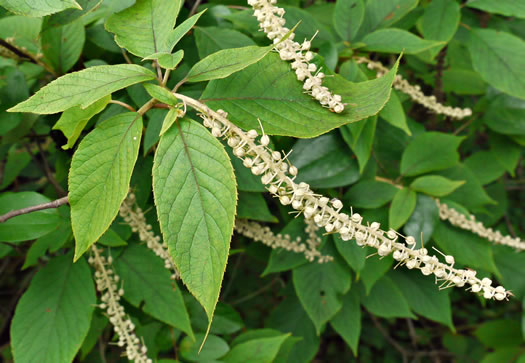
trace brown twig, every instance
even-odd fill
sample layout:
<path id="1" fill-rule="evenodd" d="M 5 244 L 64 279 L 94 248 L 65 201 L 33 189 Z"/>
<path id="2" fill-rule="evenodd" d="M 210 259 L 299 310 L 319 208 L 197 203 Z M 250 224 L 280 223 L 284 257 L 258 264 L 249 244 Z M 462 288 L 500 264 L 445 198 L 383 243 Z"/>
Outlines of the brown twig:
<path id="1" fill-rule="evenodd" d="M 32 63 L 36 64 L 43 67 L 45 69 L 54 76 L 56 77 L 57 75 L 54 70 L 34 56 L 28 52 L 26 52 L 22 49 L 19 48 L 3 39 L 0 39 L 0 46 L 2 46 L 7 49 L 13 53 L 18 57 L 26 59 Z"/>
<path id="2" fill-rule="evenodd" d="M 11 218 L 21 215 L 26 214 L 37 211 L 48 209 L 57 208 L 68 203 L 68 196 L 46 203 L 40 204 L 16 210 L 13 210 L 1 216 L 0 217 L 0 223 L 5 222 Z"/>
<path id="3" fill-rule="evenodd" d="M 200 4 L 202 0 L 196 0 L 192 7 L 188 16 L 188 18 L 195 14 L 197 10 L 197 9 Z"/>
<path id="4" fill-rule="evenodd" d="M 127 109 L 132 112 L 136 112 L 136 110 L 130 105 L 124 102 L 116 100 L 111 100 L 108 102 L 114 104 L 119 105 Z"/>
<path id="5" fill-rule="evenodd" d="M 383 327 L 377 318 L 372 314 L 369 315 L 373 323 L 377 329 L 390 344 L 395 349 L 402 355 L 403 361 L 405 363 L 409 362 L 408 361 L 409 352 L 394 339 L 390 335 L 387 330 Z"/>

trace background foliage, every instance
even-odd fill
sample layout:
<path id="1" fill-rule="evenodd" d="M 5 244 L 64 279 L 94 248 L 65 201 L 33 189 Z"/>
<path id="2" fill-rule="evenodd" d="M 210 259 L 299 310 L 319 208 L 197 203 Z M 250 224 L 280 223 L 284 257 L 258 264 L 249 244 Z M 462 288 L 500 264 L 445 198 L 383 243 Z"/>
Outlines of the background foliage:
<path id="1" fill-rule="evenodd" d="M 162 362 L 207 362 L 404 361 L 525 362 L 524 334 L 525 254 L 489 242 L 440 219 L 434 196 L 505 234 L 524 236 L 524 178 L 522 147 L 525 143 L 525 3 L 521 0 L 352 0 L 322 1 L 280 0 L 289 28 L 301 21 L 295 32 L 295 40 L 312 39 L 315 61 L 327 75 L 326 85 L 350 102 L 343 116 L 335 114 L 305 95 L 290 66 L 272 51 L 246 3 L 236 0 L 213 0 L 199 5 L 192 2 L 113 0 L 44 1 L 0 0 L 0 214 L 69 195 L 73 210 L 67 205 L 17 217 L 0 224 L 0 353 L 4 360 L 54 362 L 115 362 L 123 359 L 107 317 L 95 305 L 98 299 L 85 252 L 94 241 L 109 248 L 124 288 L 123 303 L 152 359 Z M 174 123 L 175 112 L 156 107 L 140 117 L 110 100 L 124 102 L 137 111 L 153 97 L 172 107 L 178 102 L 162 88 L 138 83 L 157 78 L 151 62 L 143 58 L 157 59 L 162 68 L 173 69 L 167 85 L 170 89 L 186 77 L 180 92 L 227 111 L 232 121 L 244 129 L 259 128 L 258 117 L 276 150 L 293 151 L 289 159 L 299 170 L 298 178 L 322 193 L 342 200 L 365 217 L 419 238 L 417 242 L 455 256 L 457 266 L 467 266 L 499 282 L 515 294 L 508 302 L 492 302 L 460 289 L 439 290 L 432 278 L 394 265 L 393 258 L 368 257 L 372 252 L 330 235 L 323 236 L 322 252 L 335 258 L 326 264 L 310 263 L 300 254 L 266 247 L 236 233 L 213 269 L 206 270 L 206 284 L 186 283 L 198 302 L 180 281 L 172 282 L 162 260 L 149 251 L 119 215 L 112 223 L 111 207 L 117 210 L 130 184 L 153 232 L 172 244 L 169 231 L 203 231 L 194 219 L 183 217 L 207 213 L 218 228 L 206 236 L 185 234 L 188 250 L 196 246 L 203 253 L 188 261 L 182 252 L 176 265 L 187 266 L 215 256 L 209 246 L 227 247 L 235 216 L 267 224 L 274 232 L 307 238 L 301 216 L 295 220 L 248 170 L 202 127 L 194 111 Z M 180 203 L 181 219 L 172 220 L 166 216 L 177 197 L 187 201 L 188 190 L 169 177 L 171 170 L 188 168 L 188 160 L 173 157 L 178 150 L 177 127 L 191 135 L 186 144 L 216 157 L 213 162 L 204 156 L 194 161 L 210 199 L 202 206 Z M 389 91 L 396 72 L 444 104 L 473 109 L 472 116 L 459 120 L 434 114 L 401 91 Z M 380 79 L 354 56 L 382 61 L 391 71 Z M 162 19 L 159 23 L 135 21 L 146 5 L 153 7 L 152 19 Z M 244 64 L 211 71 L 213 63 L 240 58 Z M 198 350 L 216 307 L 209 337 L 199 355 Z M 248 46 L 243 52 L 213 54 L 221 50 Z M 156 29 L 160 37 L 150 40 L 144 29 Z M 52 101 L 40 98 L 58 91 L 61 96 Z M 92 202 L 103 199 L 110 211 Z M 3 112 L 16 105 L 16 110 L 33 113 Z"/>

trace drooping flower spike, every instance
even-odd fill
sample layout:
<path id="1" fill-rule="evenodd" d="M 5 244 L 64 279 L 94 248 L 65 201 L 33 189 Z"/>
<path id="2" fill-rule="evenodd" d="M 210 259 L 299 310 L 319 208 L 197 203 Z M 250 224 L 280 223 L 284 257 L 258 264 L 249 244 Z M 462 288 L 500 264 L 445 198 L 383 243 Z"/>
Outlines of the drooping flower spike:
<path id="1" fill-rule="evenodd" d="M 412 100 L 422 105 L 437 114 L 443 114 L 452 118 L 461 119 L 472 115 L 472 111 L 469 107 L 464 109 L 457 107 L 446 106 L 438 102 L 435 96 L 426 96 L 418 85 L 414 86 L 412 85 L 399 74 L 395 78 L 393 84 L 394 88 L 410 96 Z M 368 68 L 377 71 L 377 77 L 382 76 L 388 72 L 387 68 L 383 66 L 380 62 L 374 61 L 364 57 L 355 57 L 357 63 L 362 63 L 366 64 Z"/>
<path id="2" fill-rule="evenodd" d="M 175 94 L 179 99 L 183 99 L 187 104 L 199 111 L 206 127 L 210 128 L 213 135 L 221 135 L 233 149 L 233 154 L 244 161 L 249 159 L 250 168 L 253 174 L 261 177 L 261 181 L 272 195 L 279 199 L 281 204 L 290 205 L 299 213 L 303 213 L 306 219 L 312 219 L 318 227 L 323 227 L 327 233 L 337 233 L 344 241 L 355 240 L 359 246 L 369 246 L 376 249 L 379 256 L 393 255 L 395 260 L 410 269 L 418 269 L 425 275 L 434 275 L 437 281 L 443 281 L 443 287 L 467 287 L 474 292 L 481 293 L 487 299 L 503 300 L 513 295 L 502 286 L 493 287 L 489 278 L 478 279 L 474 270 L 454 268 L 453 256 L 446 256 L 445 263 L 439 261 L 438 257 L 430 254 L 426 248 L 416 249 L 415 237 L 410 236 L 404 237 L 393 230 L 385 231 L 380 229 L 380 223 L 363 224 L 363 217 L 356 213 L 347 214 L 341 212 L 343 205 L 341 201 L 314 193 L 306 183 L 295 183 L 297 168 L 289 164 L 282 154 L 260 144 L 257 140 L 258 133 L 254 130 L 245 132 L 231 123 L 227 118 L 226 112 L 220 110 L 216 112 L 199 102 L 183 95 Z"/>
<path id="3" fill-rule="evenodd" d="M 304 82 L 303 89 L 314 98 L 319 101 L 322 106 L 327 107 L 334 112 L 341 113 L 344 109 L 341 96 L 333 93 L 325 86 L 322 85 L 325 74 L 314 64 L 310 62 L 314 56 L 310 49 L 312 40 L 305 40 L 301 43 L 295 42 L 293 33 L 285 40 L 281 41 L 287 34 L 291 30 L 285 27 L 285 20 L 283 17 L 285 10 L 276 6 L 277 0 L 248 0 L 248 4 L 254 9 L 253 15 L 258 19 L 260 29 L 264 31 L 269 39 L 273 41 L 281 59 L 287 61 L 291 61 L 291 67 L 295 72 L 298 80 Z"/>
<path id="4" fill-rule="evenodd" d="M 119 276 L 115 273 L 111 267 L 113 260 L 111 256 L 106 257 L 101 255 L 102 250 L 94 245 L 91 248 L 92 254 L 87 261 L 95 268 L 95 279 L 97 291 L 101 293 L 101 299 L 102 303 L 97 306 L 106 311 L 108 319 L 113 326 L 118 338 L 117 346 L 125 348 L 125 356 L 131 361 L 139 363 L 152 363 L 153 361 L 146 356 L 147 350 L 146 346 L 141 344 L 140 340 L 134 332 L 135 326 L 131 320 L 126 315 L 123 307 L 119 301 L 122 295 L 124 295 L 124 290 L 117 285 L 120 280 Z"/>

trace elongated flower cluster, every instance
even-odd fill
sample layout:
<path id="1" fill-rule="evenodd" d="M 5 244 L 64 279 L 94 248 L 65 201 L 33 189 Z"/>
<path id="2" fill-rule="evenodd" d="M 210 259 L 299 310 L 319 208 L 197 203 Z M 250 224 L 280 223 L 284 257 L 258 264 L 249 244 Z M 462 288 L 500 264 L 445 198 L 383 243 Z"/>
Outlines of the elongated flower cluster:
<path id="1" fill-rule="evenodd" d="M 316 65 L 310 62 L 314 56 L 310 50 L 311 44 L 311 40 L 304 40 L 301 44 L 297 42 L 293 41 L 294 36 L 293 32 L 286 40 L 281 41 L 284 36 L 291 30 L 285 27 L 285 20 L 283 17 L 285 10 L 276 6 L 277 0 L 248 0 L 248 4 L 255 10 L 253 14 L 257 19 L 260 27 L 266 34 L 268 38 L 274 42 L 275 48 L 279 53 L 281 59 L 287 61 L 292 61 L 291 65 L 296 74 L 298 80 L 304 82 L 303 89 L 324 106 L 337 113 L 341 113 L 344 109 L 341 96 L 336 94 L 332 94 L 328 88 L 322 85 L 325 74 L 318 69 Z"/>
<path id="2" fill-rule="evenodd" d="M 438 205 L 440 218 L 448 221 L 453 225 L 471 232 L 489 240 L 494 243 L 508 246 L 521 251 L 525 249 L 525 242 L 519 238 L 515 238 L 501 234 L 499 231 L 495 231 L 491 228 L 487 228 L 480 222 L 476 221 L 475 216 L 471 215 L 467 216 L 461 213 L 436 199 L 436 204 Z"/>
<path id="3" fill-rule="evenodd" d="M 252 173 L 261 177 L 261 181 L 272 195 L 278 198 L 282 205 L 291 205 L 299 214 L 303 213 L 306 219 L 312 219 L 318 227 L 323 227 L 327 233 L 338 233 L 344 241 L 355 239 L 357 245 L 374 247 L 380 256 L 392 255 L 401 264 L 411 269 L 416 268 L 426 275 L 434 274 L 437 280 L 442 281 L 444 287 L 456 286 L 461 287 L 469 285 L 473 292 L 482 292 L 484 297 L 500 300 L 506 299 L 511 293 L 500 286 L 494 287 L 489 279 L 480 280 L 474 271 L 454 268 L 453 256 L 445 256 L 446 263 L 439 262 L 437 256 L 430 256 L 426 248 L 416 249 L 415 237 L 404 237 L 393 230 L 386 232 L 380 229 L 380 223 L 363 224 L 363 217 L 351 211 L 350 215 L 341 212 L 343 205 L 340 200 L 328 198 L 313 192 L 307 183 L 295 183 L 297 168 L 289 164 L 285 156 L 268 148 L 268 136 L 264 135 L 257 141 L 258 133 L 254 130 L 244 132 L 229 121 L 225 112 L 220 110 L 215 112 L 196 100 L 177 93 L 175 96 L 200 112 L 206 127 L 211 128 L 212 135 L 225 138 L 229 146 L 233 148 L 234 155 L 243 160 L 243 164 L 251 169 Z"/>
<path id="4" fill-rule="evenodd" d="M 118 289 L 119 276 L 112 270 L 111 265 L 113 260 L 111 256 L 107 257 L 101 256 L 102 250 L 93 245 L 92 248 L 92 256 L 89 257 L 88 261 L 95 269 L 95 280 L 97 290 L 102 294 L 101 299 L 102 303 L 97 306 L 100 308 L 106 310 L 110 323 L 113 325 L 115 333 L 119 336 L 117 344 L 120 347 L 125 347 L 125 354 L 129 360 L 140 363 L 152 363 L 152 360 L 147 357 L 147 350 L 146 346 L 140 344 L 140 340 L 136 335 L 134 331 L 135 327 L 133 323 L 130 319 L 125 317 L 124 307 L 118 302 L 124 293 L 123 289 Z"/>
<path id="5" fill-rule="evenodd" d="M 134 209 L 136 199 L 134 193 L 129 193 L 127 197 L 122 204 L 120 208 L 120 215 L 124 220 L 132 229 L 132 231 L 139 234 L 139 239 L 146 243 L 147 247 L 153 251 L 157 256 L 163 259 L 166 268 L 172 272 L 171 277 L 174 280 L 180 278 L 179 273 L 171 257 L 170 256 L 165 242 L 161 243 L 161 238 L 152 232 L 152 226 L 147 223 L 143 211 L 138 206 Z"/>
<path id="6" fill-rule="evenodd" d="M 283 235 L 279 234 L 274 234 L 269 227 L 260 224 L 252 221 L 237 219 L 235 226 L 235 231 L 255 241 L 260 242 L 273 249 L 280 248 L 297 253 L 303 253 L 308 261 L 312 262 L 317 259 L 318 264 L 332 261 L 333 257 L 322 255 L 318 250 L 321 241 L 316 232 L 318 229 L 316 225 L 311 223 L 306 224 L 306 230 L 309 236 L 306 243 L 301 243 L 301 237 L 297 237 L 294 241 L 288 234 Z"/>
<path id="7" fill-rule="evenodd" d="M 422 105 L 437 114 L 443 114 L 452 118 L 461 119 L 472 115 L 472 111 L 469 107 L 464 109 L 457 107 L 446 106 L 438 102 L 435 96 L 426 96 L 421 90 L 420 86 L 416 85 L 412 85 L 400 75 L 396 75 L 395 79 L 393 83 L 394 88 L 410 96 L 412 100 Z M 377 77 L 382 76 L 388 72 L 388 69 L 378 62 L 362 57 L 357 57 L 356 59 L 357 63 L 366 63 L 368 68 L 377 71 Z"/>

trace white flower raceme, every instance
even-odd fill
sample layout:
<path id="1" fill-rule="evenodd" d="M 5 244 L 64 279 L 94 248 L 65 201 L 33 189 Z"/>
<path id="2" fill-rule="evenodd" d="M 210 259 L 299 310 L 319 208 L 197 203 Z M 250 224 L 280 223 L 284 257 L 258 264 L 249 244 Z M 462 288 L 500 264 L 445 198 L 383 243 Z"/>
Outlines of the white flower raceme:
<path id="1" fill-rule="evenodd" d="M 200 112 L 206 127 L 210 128 L 213 135 L 225 137 L 228 145 L 233 148 L 234 155 L 243 160 L 244 166 L 249 166 L 253 174 L 261 177 L 261 181 L 272 195 L 278 198 L 281 204 L 290 205 L 299 213 L 303 213 L 306 219 L 312 219 L 317 226 L 324 228 L 327 233 L 337 233 L 345 242 L 354 239 L 359 246 L 369 246 L 376 249 L 379 256 L 392 255 L 399 263 L 410 269 L 419 269 L 425 275 L 434 275 L 437 281 L 443 281 L 442 287 L 461 286 L 468 286 L 475 292 L 481 292 L 486 299 L 506 300 L 511 293 L 501 286 L 493 287 L 490 278 L 478 279 L 474 270 L 454 268 L 454 257 L 445 255 L 445 263 L 439 261 L 438 257 L 430 255 L 428 250 L 424 248 L 416 249 L 415 238 L 411 236 L 405 237 L 393 230 L 385 231 L 380 229 L 380 223 L 364 224 L 362 216 L 351 211 L 350 215 L 341 212 L 343 205 L 341 201 L 314 193 L 306 183 L 295 183 L 297 168 L 291 165 L 281 153 L 268 149 L 266 140 L 256 141 L 258 134 L 255 130 L 244 132 L 229 121 L 225 112 L 220 110 L 216 112 L 192 98 L 179 94 L 174 95 Z"/>
<path id="2" fill-rule="evenodd" d="M 106 310 L 107 315 L 110 322 L 113 326 L 118 338 L 117 346 L 121 347 L 125 347 L 125 354 L 129 360 L 139 363 L 152 363 L 152 360 L 147 357 L 147 350 L 146 346 L 140 344 L 140 340 L 136 335 L 134 331 L 135 327 L 133 323 L 130 319 L 125 317 L 124 307 L 118 302 L 124 293 L 123 289 L 118 289 L 119 276 L 112 270 L 111 265 L 113 260 L 111 256 L 105 257 L 100 254 L 102 250 L 93 245 L 91 249 L 93 254 L 89 257 L 88 261 L 95 269 L 95 280 L 97 290 L 102 294 L 101 299 L 102 303 L 97 306 L 100 308 Z"/>
<path id="3" fill-rule="evenodd" d="M 480 222 L 476 221 L 475 216 L 472 215 L 466 216 L 436 199 L 436 203 L 439 209 L 440 219 L 449 221 L 453 225 L 472 232 L 494 243 L 508 246 L 520 251 L 525 250 L 525 242 L 519 238 L 515 238 L 501 234 L 499 231 L 495 231 L 491 228 L 487 228 Z"/>
<path id="4" fill-rule="evenodd" d="M 325 74 L 320 71 L 315 64 L 309 62 L 315 57 L 310 50 L 311 44 L 311 40 L 304 40 L 301 44 L 294 41 L 294 34 L 292 33 L 289 38 L 281 42 L 282 38 L 291 30 L 285 27 L 284 9 L 276 6 L 277 0 L 248 0 L 248 4 L 255 10 L 253 14 L 257 19 L 260 27 L 266 34 L 268 38 L 274 42 L 275 48 L 279 53 L 281 59 L 287 61 L 292 61 L 291 65 L 296 74 L 298 80 L 304 82 L 303 89 L 324 106 L 330 108 L 333 112 L 340 113 L 345 109 L 340 95 L 334 94 L 326 87 L 321 85 Z"/>
<path id="5" fill-rule="evenodd" d="M 462 109 L 457 107 L 446 106 L 438 102 L 435 96 L 426 96 L 421 90 L 420 85 L 413 86 L 400 75 L 397 75 L 393 83 L 394 88 L 410 96 L 412 100 L 422 105 L 428 109 L 438 114 L 443 114 L 452 118 L 461 119 L 472 115 L 472 110 L 469 108 Z M 373 61 L 367 58 L 361 57 L 356 58 L 357 63 L 366 63 L 368 68 L 377 71 L 377 77 L 382 76 L 388 72 L 388 69 L 379 62 Z"/>
<path id="6" fill-rule="evenodd" d="M 313 262 L 316 258 L 318 263 L 323 263 L 331 261 L 333 258 L 330 256 L 325 256 L 320 253 L 318 249 L 321 241 L 316 232 L 318 228 L 316 225 L 305 221 L 306 223 L 306 229 L 305 229 L 309 236 L 306 243 L 301 243 L 301 238 L 297 237 L 294 241 L 288 234 L 283 235 L 279 234 L 274 234 L 269 227 L 260 225 L 259 223 L 247 220 L 237 219 L 235 225 L 235 231 L 255 241 L 260 242 L 274 249 L 276 248 L 280 248 L 297 253 L 303 253 L 308 261 Z"/>
<path id="7" fill-rule="evenodd" d="M 167 246 L 165 242 L 161 242 L 161 238 L 152 232 L 152 226 L 147 223 L 143 211 L 138 206 L 134 209 L 133 209 L 136 199 L 134 193 L 129 193 L 127 197 L 122 204 L 120 208 L 120 215 L 124 220 L 132 229 L 132 231 L 139 234 L 139 239 L 146 243 L 147 247 L 153 251 L 157 256 L 163 259 L 166 268 L 172 272 L 171 279 L 179 279 L 180 275 L 172 259 L 169 254 Z"/>

